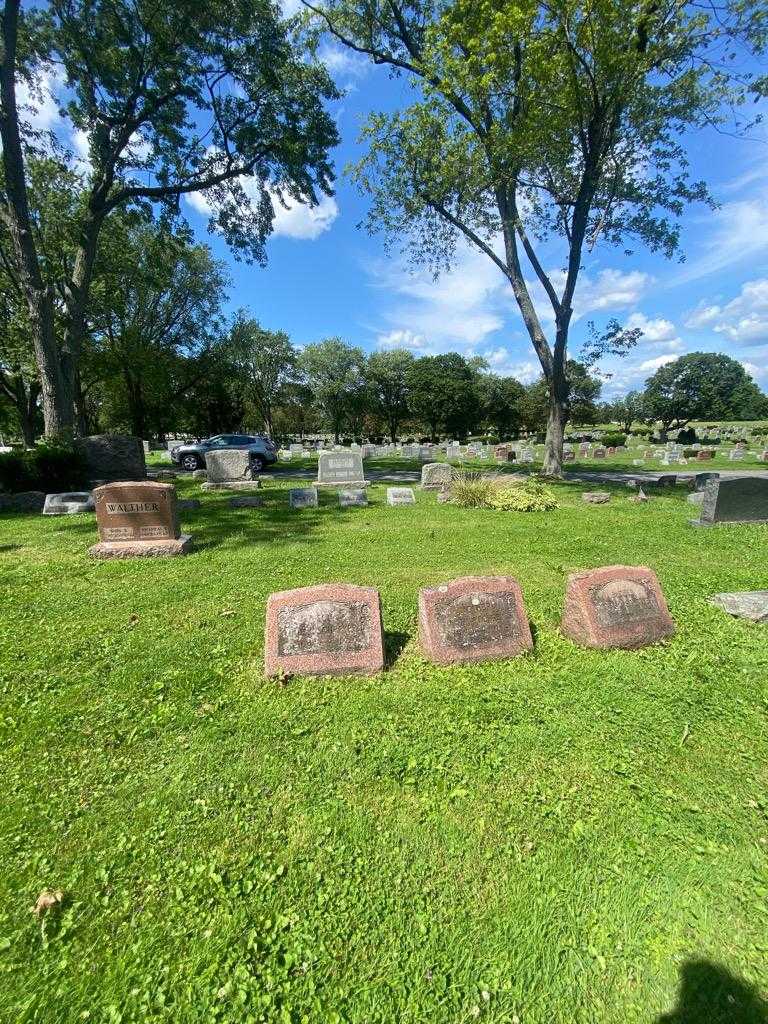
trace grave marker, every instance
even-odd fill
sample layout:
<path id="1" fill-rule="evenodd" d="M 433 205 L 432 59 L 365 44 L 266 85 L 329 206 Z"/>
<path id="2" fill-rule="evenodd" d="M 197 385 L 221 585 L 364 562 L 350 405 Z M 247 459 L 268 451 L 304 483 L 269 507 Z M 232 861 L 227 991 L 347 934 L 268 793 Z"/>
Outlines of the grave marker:
<path id="1" fill-rule="evenodd" d="M 261 486 L 258 478 L 253 479 L 250 454 L 247 450 L 237 449 L 226 449 L 218 451 L 211 451 L 206 454 L 206 461 L 207 481 L 200 486 L 206 491 L 225 490 L 252 490 Z"/>
<path id="2" fill-rule="evenodd" d="M 299 509 L 318 506 L 318 492 L 314 486 L 309 488 L 294 488 L 289 490 L 289 507 Z"/>
<path id="3" fill-rule="evenodd" d="M 468 663 L 514 657 L 532 649 L 533 641 L 519 583 L 512 577 L 464 577 L 439 586 L 422 589 L 419 595 L 419 632 L 421 644 L 426 656 L 437 664 Z"/>
<path id="4" fill-rule="evenodd" d="M 415 496 L 412 488 L 390 487 L 387 490 L 387 504 L 392 506 L 397 505 L 404 505 L 415 504 Z"/>
<path id="5" fill-rule="evenodd" d="M 585 572 L 571 574 L 568 578 L 561 631 L 575 642 L 584 646 L 598 648 L 637 648 L 660 641 L 674 633 L 675 628 L 655 573 L 648 567 L 608 566 Z"/>
<path id="6" fill-rule="evenodd" d="M 339 503 L 340 507 L 359 507 L 369 505 L 365 488 L 356 488 L 354 489 L 340 489 L 338 492 Z"/>
<path id="7" fill-rule="evenodd" d="M 321 453 L 318 460 L 318 467 L 317 486 L 338 486 L 343 484 L 358 488 L 368 486 L 364 477 L 363 462 L 360 451 L 335 451 L 328 453 Z"/>
<path id="8" fill-rule="evenodd" d="M 89 556 L 102 559 L 140 557 L 169 557 L 186 554 L 191 547 L 192 537 L 180 534 L 176 492 L 171 484 L 152 481 L 110 483 L 96 488 L 93 493 L 99 537 L 99 543 L 89 549 Z"/>
<path id="9" fill-rule="evenodd" d="M 347 584 L 324 584 L 270 595 L 267 605 L 265 647 L 265 672 L 268 677 L 281 672 L 302 675 L 319 675 L 374 674 L 383 670 L 384 656 L 379 593 L 375 589 Z"/>
<path id="10" fill-rule="evenodd" d="M 753 477 L 724 480 L 720 479 L 711 480 L 704 486 L 700 518 L 690 522 L 697 526 L 710 526 L 722 523 L 768 523 L 768 479 Z"/>
<path id="11" fill-rule="evenodd" d="M 428 463 L 422 466 L 421 479 L 421 485 L 423 489 L 440 489 L 451 484 L 453 472 L 451 466 L 446 463 Z"/>
<path id="12" fill-rule="evenodd" d="M 78 492 L 51 494 L 46 495 L 42 513 L 46 515 L 67 515 L 93 512 L 95 507 L 92 492 Z"/>

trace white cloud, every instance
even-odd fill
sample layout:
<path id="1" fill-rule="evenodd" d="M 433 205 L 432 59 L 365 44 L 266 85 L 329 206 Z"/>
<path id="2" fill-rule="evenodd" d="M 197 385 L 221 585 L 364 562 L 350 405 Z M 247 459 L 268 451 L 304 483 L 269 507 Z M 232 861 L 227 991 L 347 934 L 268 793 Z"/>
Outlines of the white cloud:
<path id="1" fill-rule="evenodd" d="M 686 326 L 693 328 L 709 328 L 734 343 L 749 346 L 768 343 L 768 278 L 762 278 L 744 283 L 738 296 L 724 305 L 713 304 L 700 306 L 690 314 L 686 321 Z"/>
<path id="2" fill-rule="evenodd" d="M 436 280 L 425 270 L 413 272 L 401 261 L 377 264 L 369 269 L 377 284 L 394 300 L 383 314 L 394 330 L 407 332 L 409 336 L 424 339 L 422 350 L 435 353 L 453 349 L 466 353 L 504 325 L 509 287 L 497 267 L 483 254 L 465 244 L 458 247 L 456 261 L 452 270 L 443 274 Z"/>
<path id="3" fill-rule="evenodd" d="M 329 229 L 338 216 L 340 208 L 333 197 L 323 195 L 319 202 L 313 206 L 286 196 L 280 199 L 275 192 L 271 192 L 274 211 L 273 235 L 296 239 L 313 240 Z M 200 214 L 209 217 L 212 210 L 203 192 L 193 192 L 185 196 L 187 203 Z M 245 193 L 256 198 L 257 186 L 251 178 L 242 182 Z"/>
<path id="4" fill-rule="evenodd" d="M 639 346 L 648 346 L 656 348 L 664 348 L 670 351 L 680 351 L 683 347 L 682 339 L 676 334 L 676 328 L 672 321 L 665 318 L 649 318 L 640 312 L 634 312 L 626 321 L 624 326 L 628 329 L 639 328 L 644 333 L 639 342 Z"/>
<path id="5" fill-rule="evenodd" d="M 764 183 L 752 196 L 725 203 L 717 210 L 707 216 L 714 226 L 702 246 L 703 254 L 693 260 L 675 276 L 672 283 L 677 284 L 686 283 L 706 277 L 733 265 L 746 262 L 768 252 L 768 187 Z M 755 176 L 751 175 L 739 184 L 754 182 Z"/>
<path id="6" fill-rule="evenodd" d="M 600 271 L 594 278 L 583 272 L 579 276 L 574 299 L 574 322 L 595 311 L 618 311 L 635 306 L 653 281 L 652 275 L 639 271 L 630 271 L 625 273 L 619 270 L 608 268 Z M 554 313 L 544 290 L 537 281 L 528 281 L 529 286 L 542 322 L 550 323 L 554 321 Z M 565 272 L 561 270 L 550 270 L 549 276 L 558 295 L 562 294 L 566 278 Z"/>
<path id="7" fill-rule="evenodd" d="M 33 129 L 42 131 L 57 128 L 61 121 L 57 96 L 63 82 L 55 72 L 42 71 L 30 88 L 25 81 L 19 81 L 17 88 L 17 100 L 23 119 L 29 123 Z"/>
<path id="8" fill-rule="evenodd" d="M 367 58 L 348 49 L 335 45 L 327 44 L 318 51 L 318 57 L 326 66 L 330 74 L 337 77 L 343 77 L 359 78 L 364 76 L 370 68 L 371 64 Z"/>
<path id="9" fill-rule="evenodd" d="M 652 372 L 669 363 L 676 360 L 678 356 L 671 354 L 665 354 L 660 356 L 641 362 L 636 369 L 641 372 Z"/>
<path id="10" fill-rule="evenodd" d="M 385 349 L 401 348 L 410 350 L 415 352 L 422 353 L 427 347 L 426 339 L 421 335 L 417 335 L 409 330 L 399 329 L 401 330 L 393 330 L 385 334 L 379 335 L 376 343 L 378 348 Z"/>

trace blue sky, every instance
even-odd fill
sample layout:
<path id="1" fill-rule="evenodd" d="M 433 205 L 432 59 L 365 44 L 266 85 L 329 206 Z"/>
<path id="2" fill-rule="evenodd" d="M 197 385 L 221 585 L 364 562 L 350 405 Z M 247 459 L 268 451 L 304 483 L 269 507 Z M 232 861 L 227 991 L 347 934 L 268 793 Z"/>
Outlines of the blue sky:
<path id="1" fill-rule="evenodd" d="M 493 371 L 531 381 L 540 371 L 508 285 L 487 258 L 465 246 L 459 249 L 456 267 L 435 282 L 427 271 L 414 274 L 403 258 L 385 253 L 383 238 L 358 226 L 366 215 L 366 203 L 343 173 L 344 166 L 362 155 L 356 139 L 361 125 L 370 111 L 389 108 L 398 100 L 388 73 L 351 54 L 327 46 L 323 55 L 346 96 L 334 108 L 342 141 L 334 155 L 338 176 L 336 195 L 315 208 L 278 209 L 266 269 L 235 262 L 222 239 L 207 232 L 204 198 L 192 196 L 184 200 L 184 212 L 196 232 L 229 265 L 232 281 L 227 308 L 247 307 L 266 327 L 285 330 L 299 346 L 334 334 L 369 351 L 400 345 L 419 355 L 453 350 L 486 357 Z M 687 260 L 682 264 L 639 250 L 629 258 L 620 250 L 602 248 L 586 256 L 576 297 L 571 352 L 578 355 L 589 319 L 600 325 L 612 316 L 646 333 L 630 357 L 603 366 L 611 375 L 604 388 L 606 398 L 640 386 L 656 367 L 690 350 L 723 351 L 742 361 L 764 390 L 768 390 L 768 128 L 761 126 L 744 139 L 709 131 L 690 137 L 687 148 L 693 177 L 707 180 L 720 208 L 691 207 L 683 219 L 682 246 Z M 56 105 L 37 111 L 37 123 L 53 122 Z M 546 315 L 548 303 L 538 302 L 540 311 Z M 547 269 L 557 266 L 553 253 Z"/>

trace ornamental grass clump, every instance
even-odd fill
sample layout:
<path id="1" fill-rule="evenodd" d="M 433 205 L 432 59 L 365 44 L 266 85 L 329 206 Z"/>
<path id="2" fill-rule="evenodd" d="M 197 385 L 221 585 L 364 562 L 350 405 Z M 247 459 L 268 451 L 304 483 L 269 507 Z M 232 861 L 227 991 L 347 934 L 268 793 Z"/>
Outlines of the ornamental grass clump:
<path id="1" fill-rule="evenodd" d="M 488 507 L 494 485 L 492 480 L 478 471 L 466 470 L 458 470 L 454 472 L 451 487 L 451 502 L 459 507 L 468 508 L 479 508 Z"/>

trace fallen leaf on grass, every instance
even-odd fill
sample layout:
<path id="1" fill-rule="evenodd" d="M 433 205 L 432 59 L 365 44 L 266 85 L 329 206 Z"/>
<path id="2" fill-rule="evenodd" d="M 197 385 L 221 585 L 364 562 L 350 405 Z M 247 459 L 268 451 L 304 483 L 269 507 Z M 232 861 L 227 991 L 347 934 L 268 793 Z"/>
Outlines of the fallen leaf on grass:
<path id="1" fill-rule="evenodd" d="M 53 891 L 43 890 L 38 897 L 34 907 L 30 908 L 32 913 L 39 917 L 50 909 L 60 906 L 63 900 L 63 893 L 61 890 Z"/>

